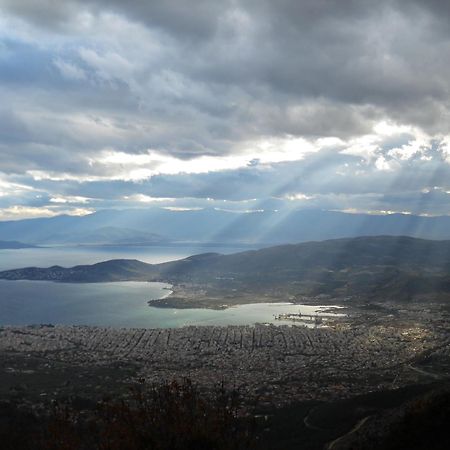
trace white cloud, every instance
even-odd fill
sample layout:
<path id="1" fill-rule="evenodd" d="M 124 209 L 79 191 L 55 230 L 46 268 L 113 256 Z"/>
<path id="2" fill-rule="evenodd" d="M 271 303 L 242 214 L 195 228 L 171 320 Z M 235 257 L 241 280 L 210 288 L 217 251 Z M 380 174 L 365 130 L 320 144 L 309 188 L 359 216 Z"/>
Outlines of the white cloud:
<path id="1" fill-rule="evenodd" d="M 180 212 L 187 211 L 196 211 L 204 209 L 200 207 L 180 207 L 170 206 L 166 206 L 162 208 L 168 210 L 172 211 L 176 211 Z"/>
<path id="2" fill-rule="evenodd" d="M 15 195 L 20 195 L 23 193 L 27 193 L 33 191 L 33 187 L 26 185 L 18 183 L 10 182 L 5 180 L 0 177 L 0 197 L 3 197 Z"/>
<path id="3" fill-rule="evenodd" d="M 204 155 L 187 159 L 183 159 L 168 155 L 155 150 L 150 150 L 140 154 L 133 154 L 111 150 L 104 150 L 98 157 L 90 158 L 89 163 L 91 167 L 101 166 L 110 179 L 117 179 L 137 181 L 147 179 L 160 174 L 172 175 L 181 174 L 197 174 L 222 171 L 234 170 L 254 164 L 274 164 L 289 161 L 295 161 L 303 159 L 306 154 L 318 150 L 313 144 L 303 139 L 289 138 L 262 140 L 251 143 L 246 143 L 239 153 L 231 155 L 223 155 L 214 156 Z"/>
<path id="4" fill-rule="evenodd" d="M 389 161 L 387 161 L 382 155 L 375 160 L 375 167 L 379 170 L 384 171 L 388 171 L 393 169 Z"/>
<path id="5" fill-rule="evenodd" d="M 306 200 L 310 200 L 314 198 L 314 196 L 309 195 L 302 193 L 297 193 L 293 194 L 289 194 L 284 197 L 286 199 L 292 201 L 296 201 L 300 200 L 302 201 Z"/>
<path id="6" fill-rule="evenodd" d="M 81 48 L 79 51 L 80 57 L 89 65 L 94 69 L 99 77 L 105 80 L 110 80 L 119 79 L 127 82 L 132 77 L 133 71 L 133 66 L 129 61 L 119 54 L 114 52 L 109 51 L 102 55 L 100 55 L 94 50 L 87 48 Z"/>
<path id="7" fill-rule="evenodd" d="M 123 200 L 132 202 L 145 203 L 143 204 L 160 203 L 167 203 L 176 201 L 176 199 L 175 198 L 153 197 L 143 194 L 134 194 L 127 196 L 123 196 Z"/>
<path id="8" fill-rule="evenodd" d="M 235 156 L 202 156 L 186 160 L 163 154 L 157 151 L 151 150 L 144 154 L 135 155 L 126 153 L 108 150 L 103 152 L 97 159 L 91 159 L 91 165 L 95 166 L 99 165 L 104 167 L 110 178 L 136 181 L 147 179 L 155 175 L 162 174 L 167 174 L 171 175 L 183 173 L 196 174 L 235 169 L 245 166 L 251 159 L 237 155 Z"/>
<path id="9" fill-rule="evenodd" d="M 85 204 L 89 203 L 92 199 L 80 196 L 58 196 L 56 197 L 51 197 L 49 200 L 50 203 L 62 204 L 66 204 L 75 203 Z"/>
<path id="10" fill-rule="evenodd" d="M 57 209 L 49 207 L 34 207 L 28 206 L 16 205 L 6 208 L 0 209 L 0 220 L 11 220 L 27 218 L 49 217 L 53 217 L 57 215 L 64 214 L 79 216 L 90 214 L 96 211 L 93 209 L 82 208 L 64 209 Z"/>
<path id="11" fill-rule="evenodd" d="M 54 64 L 59 70 L 62 75 L 66 78 L 70 80 L 76 80 L 78 81 L 86 79 L 86 75 L 85 71 L 81 68 L 71 63 L 58 58 L 54 60 Z"/>

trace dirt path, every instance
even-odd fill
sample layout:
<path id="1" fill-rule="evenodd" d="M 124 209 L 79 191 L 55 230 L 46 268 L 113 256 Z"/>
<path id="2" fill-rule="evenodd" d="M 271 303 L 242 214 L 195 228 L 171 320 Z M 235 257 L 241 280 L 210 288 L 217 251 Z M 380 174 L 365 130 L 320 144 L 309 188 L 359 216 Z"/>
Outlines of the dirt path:
<path id="1" fill-rule="evenodd" d="M 332 450 L 335 446 L 338 443 L 345 438 L 351 435 L 357 431 L 365 424 L 368 419 L 372 417 L 373 416 L 367 416 L 362 419 L 347 433 L 339 437 L 327 445 L 326 449 L 328 450 Z"/>

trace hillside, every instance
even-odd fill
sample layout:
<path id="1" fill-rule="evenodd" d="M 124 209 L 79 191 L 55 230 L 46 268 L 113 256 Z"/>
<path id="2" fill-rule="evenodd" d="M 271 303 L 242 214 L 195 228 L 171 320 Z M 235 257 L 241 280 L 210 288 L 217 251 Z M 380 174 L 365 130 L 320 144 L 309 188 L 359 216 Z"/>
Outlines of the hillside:
<path id="1" fill-rule="evenodd" d="M 112 260 L 98 263 L 91 265 L 80 265 L 69 268 L 65 268 L 57 265 L 47 268 L 28 267 L 26 268 L 0 272 L 0 279 L 18 280 L 20 279 L 27 280 L 45 280 L 63 282 L 81 282 L 85 283 L 94 282 L 127 281 L 135 280 L 144 281 L 151 277 L 152 269 L 151 265 L 135 260 L 123 260 Z"/>
<path id="2" fill-rule="evenodd" d="M 227 296 L 236 291 L 261 295 L 270 293 L 274 298 L 278 298 L 325 295 L 333 297 L 358 296 L 405 300 L 420 296 L 448 296 L 450 292 L 450 241 L 434 241 L 405 237 L 377 236 L 334 240 L 279 246 L 227 255 L 208 253 L 192 256 L 181 260 L 152 265 L 133 260 L 112 260 L 95 264 L 66 268 L 55 266 L 48 268 L 26 268 L 0 272 L 0 278 L 12 280 L 24 279 L 69 282 L 97 282 L 130 280 L 166 281 L 178 286 L 182 285 L 194 290 L 200 286 L 207 292 L 207 296 L 217 298 Z"/>
<path id="3" fill-rule="evenodd" d="M 14 249 L 31 248 L 35 248 L 36 246 L 30 244 L 22 243 L 24 242 L 12 241 L 0 241 L 0 249 Z"/>

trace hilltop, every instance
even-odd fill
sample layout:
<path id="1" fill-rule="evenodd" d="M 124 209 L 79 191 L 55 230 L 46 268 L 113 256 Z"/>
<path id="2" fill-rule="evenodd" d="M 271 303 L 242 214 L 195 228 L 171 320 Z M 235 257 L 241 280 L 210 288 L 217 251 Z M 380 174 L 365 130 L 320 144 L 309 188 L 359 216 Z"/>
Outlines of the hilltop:
<path id="1" fill-rule="evenodd" d="M 225 297 L 229 303 L 244 303 L 256 296 L 268 296 L 275 301 L 317 296 L 378 298 L 404 300 L 428 296 L 447 297 L 450 293 L 450 241 L 434 241 L 405 237 L 377 236 L 342 239 L 278 246 L 226 255 L 207 253 L 161 264 L 149 264 L 134 260 L 112 260 L 90 265 L 83 265 L 67 268 L 56 266 L 45 268 L 31 267 L 0 272 L 0 279 L 50 280 L 64 282 L 151 281 L 163 281 L 175 284 L 175 295 L 160 302 L 174 306 L 174 298 L 188 300 L 188 304 L 205 300 L 209 305 L 216 300 L 223 303 Z"/>

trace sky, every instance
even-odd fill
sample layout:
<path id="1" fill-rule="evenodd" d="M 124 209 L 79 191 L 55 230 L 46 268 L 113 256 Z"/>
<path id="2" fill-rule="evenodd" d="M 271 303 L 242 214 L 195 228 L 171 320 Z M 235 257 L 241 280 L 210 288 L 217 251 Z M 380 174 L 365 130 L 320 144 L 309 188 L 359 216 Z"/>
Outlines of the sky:
<path id="1" fill-rule="evenodd" d="M 0 0 L 0 220 L 70 214 L 81 215 L 108 208 L 160 207 L 176 209 L 214 208 L 244 212 L 263 209 L 308 208 L 381 214 L 397 212 L 427 215 L 450 215 L 450 3 L 446 0 L 209 0 L 177 1 L 99 0 Z"/>

